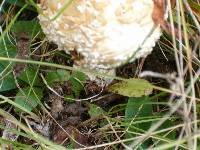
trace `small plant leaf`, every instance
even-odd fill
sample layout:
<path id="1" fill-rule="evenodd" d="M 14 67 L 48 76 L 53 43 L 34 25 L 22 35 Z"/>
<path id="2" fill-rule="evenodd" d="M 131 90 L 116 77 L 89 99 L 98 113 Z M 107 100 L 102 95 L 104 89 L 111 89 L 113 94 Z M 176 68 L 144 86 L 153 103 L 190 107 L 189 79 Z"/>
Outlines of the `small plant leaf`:
<path id="1" fill-rule="evenodd" d="M 152 116 L 152 113 L 153 109 L 151 104 L 149 104 L 151 98 L 143 96 L 145 97 L 133 98 L 129 98 L 128 102 L 126 106 L 125 113 L 125 122 L 126 122 L 130 125 L 128 130 L 134 133 L 135 132 L 139 132 L 139 133 L 143 131 L 147 131 L 150 127 L 151 126 L 151 122 L 145 122 L 136 124 L 132 125 L 132 123 L 139 119 L 142 122 L 142 118 Z M 140 146 L 140 148 L 147 149 L 149 145 L 149 141 L 144 141 Z M 125 134 L 126 138 L 131 138 L 135 137 L 135 134 L 130 134 L 132 133 L 128 132 Z M 138 130 L 135 129 L 137 128 Z"/>
<path id="2" fill-rule="evenodd" d="M 57 72 L 59 79 L 59 81 L 68 81 L 70 79 L 70 75 L 69 71 L 61 69 L 58 69 Z"/>
<path id="3" fill-rule="evenodd" d="M 21 90 L 20 89 L 16 96 L 15 101 L 15 102 L 23 107 L 29 111 L 31 111 L 37 106 L 39 101 L 41 100 L 42 96 L 43 92 L 42 94 L 42 89 L 40 88 L 34 88 L 30 89 L 30 87 L 26 88 L 25 88 Z M 21 110 L 17 109 L 15 110 L 19 111 Z"/>
<path id="4" fill-rule="evenodd" d="M 18 21 L 12 26 L 11 31 L 17 35 L 20 35 L 20 33 L 25 33 L 30 37 L 28 38 L 32 38 L 36 37 L 42 39 L 44 38 L 44 35 L 40 26 L 38 22 L 39 21 L 33 20 L 29 21 Z"/>
<path id="5" fill-rule="evenodd" d="M 149 97 L 142 96 L 144 97 L 134 98 L 129 98 L 126 106 L 125 112 L 125 116 L 126 122 L 130 122 L 133 118 L 142 117 L 150 116 L 152 113 L 152 106 L 150 103 L 149 105 L 150 99 Z M 143 129 L 147 130 L 149 128 L 151 123 L 148 123 L 147 128 L 146 126 L 143 122 L 142 126 L 142 130 Z"/>
<path id="6" fill-rule="evenodd" d="M 21 75 L 20 73 L 19 79 L 20 79 L 30 85 L 39 86 L 41 86 L 41 81 L 39 77 L 38 76 L 36 69 L 32 68 L 27 68 L 24 72 L 23 71 Z"/>
<path id="7" fill-rule="evenodd" d="M 69 71 L 61 69 L 58 69 L 58 70 L 50 72 L 49 71 L 46 77 L 46 79 L 49 85 L 50 85 L 54 82 L 59 82 L 68 81 L 70 79 L 70 75 L 71 76 Z"/>
<path id="8" fill-rule="evenodd" d="M 0 78 L 0 92 L 11 90 L 16 88 L 16 86 L 14 78 L 12 73 L 7 74 L 6 75 L 7 71 L 3 74 L 2 74 L 4 69 L 6 68 L 1 64 L 0 65 L 0 73 L 1 71 Z"/>
<path id="9" fill-rule="evenodd" d="M 78 71 L 73 71 L 71 77 L 73 78 L 77 78 L 79 81 L 84 82 L 85 81 L 87 76 L 82 72 Z"/>
<path id="10" fill-rule="evenodd" d="M 14 78 L 12 74 L 10 72 L 8 75 L 2 76 L 1 74 L 0 78 L 1 76 L 0 83 L 0 92 L 7 91 L 11 90 L 16 88 L 16 86 Z M 0 63 L 0 71 L 1 73 L 4 69 L 2 65 Z"/>
<path id="11" fill-rule="evenodd" d="M 91 118 L 96 117 L 100 115 L 105 114 L 105 112 L 102 108 L 98 106 L 93 104 L 89 104 L 89 111 L 88 112 Z"/>
<path id="12" fill-rule="evenodd" d="M 46 78 L 47 83 L 50 85 L 54 82 L 59 81 L 59 77 L 56 71 L 51 71 L 53 72 L 48 72 Z"/>
<path id="13" fill-rule="evenodd" d="M 70 78 L 70 81 L 72 85 L 72 91 L 74 92 L 75 96 L 75 97 L 79 97 L 80 93 L 84 88 L 84 85 L 83 85 L 86 79 L 86 75 L 85 74 L 81 72 L 76 71 L 74 72 L 73 72 Z"/>
<path id="14" fill-rule="evenodd" d="M 125 96 L 132 97 L 137 97 L 146 96 L 152 93 L 153 87 L 149 82 L 143 79 L 137 79 L 131 78 L 133 79 L 128 79 L 125 81 L 120 82 L 110 86 L 109 88 L 109 92 L 111 92 Z"/>
<path id="15" fill-rule="evenodd" d="M 16 86 L 14 78 L 12 72 L 12 68 L 14 64 L 8 61 L 1 61 L 0 64 L 0 92 L 11 90 L 16 88 Z M 16 52 L 17 48 L 16 47 L 13 43 L 15 41 L 11 41 L 11 38 L 8 37 L 8 35 L 5 35 L 0 41 L 0 57 L 12 57 L 12 58 L 16 56 Z"/>
<path id="16" fill-rule="evenodd" d="M 17 48 L 14 41 L 13 42 L 12 38 L 7 35 L 5 35 L 4 38 L 3 37 L 0 41 L 0 56 L 3 57 L 9 57 L 14 58 L 16 56 L 17 52 Z M 7 61 L 1 61 L 0 63 L 5 66 L 9 64 L 11 64 L 11 62 Z M 13 62 L 12 64 L 14 64 Z"/>

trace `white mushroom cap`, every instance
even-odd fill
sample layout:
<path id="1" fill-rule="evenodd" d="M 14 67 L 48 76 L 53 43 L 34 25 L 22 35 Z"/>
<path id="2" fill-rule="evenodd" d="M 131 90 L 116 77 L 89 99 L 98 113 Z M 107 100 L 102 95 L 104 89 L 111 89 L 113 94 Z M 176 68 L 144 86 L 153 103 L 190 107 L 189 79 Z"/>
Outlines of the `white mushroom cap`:
<path id="1" fill-rule="evenodd" d="M 43 15 L 39 15 L 39 19 L 43 30 L 49 40 L 55 42 L 59 48 L 66 51 L 75 50 L 85 57 L 82 61 L 78 62 L 81 67 L 92 68 L 101 68 L 108 69 L 119 66 L 128 61 L 131 62 L 138 58 L 147 56 L 151 52 L 153 47 L 160 36 L 160 27 L 155 25 L 152 19 L 152 14 L 154 6 L 153 0 L 75 0 L 63 11 L 59 17 L 52 21 L 50 19 L 54 17 L 66 2 L 66 0 L 42 0 L 40 6 L 43 10 Z"/>

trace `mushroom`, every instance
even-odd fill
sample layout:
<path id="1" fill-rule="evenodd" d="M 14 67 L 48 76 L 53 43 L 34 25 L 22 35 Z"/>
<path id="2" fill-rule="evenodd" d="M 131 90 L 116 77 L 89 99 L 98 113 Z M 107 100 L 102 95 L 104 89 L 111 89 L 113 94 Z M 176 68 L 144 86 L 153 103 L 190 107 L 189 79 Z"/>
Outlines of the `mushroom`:
<path id="1" fill-rule="evenodd" d="M 82 59 L 75 61 L 76 66 L 109 74 L 114 74 L 114 69 L 128 62 L 131 62 L 138 58 L 145 57 L 150 54 L 161 34 L 160 24 L 154 22 L 152 15 L 154 8 L 154 0 L 70 0 L 41 0 L 39 5 L 43 13 L 39 15 L 39 19 L 41 26 L 49 41 L 51 41 L 58 45 L 59 50 L 64 50 L 68 53 L 74 50 L 82 56 Z M 59 16 L 52 20 L 59 12 L 61 12 Z M 63 10 L 63 7 L 67 5 L 69 6 Z"/>

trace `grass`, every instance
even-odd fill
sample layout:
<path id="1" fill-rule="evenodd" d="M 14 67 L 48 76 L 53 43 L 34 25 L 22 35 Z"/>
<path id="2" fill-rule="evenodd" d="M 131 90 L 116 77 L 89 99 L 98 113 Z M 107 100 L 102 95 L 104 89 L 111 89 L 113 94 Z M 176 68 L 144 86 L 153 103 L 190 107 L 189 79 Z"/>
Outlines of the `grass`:
<path id="1" fill-rule="evenodd" d="M 200 28 L 199 23 L 200 5 L 197 0 L 193 1 L 177 0 L 175 9 L 169 9 L 169 21 L 172 31 L 171 35 L 163 34 L 162 38 L 159 42 L 162 52 L 171 55 L 166 55 L 167 59 L 172 59 L 176 66 L 174 72 L 162 73 L 150 71 L 144 71 L 137 75 L 141 78 L 151 78 L 149 82 L 139 79 L 126 79 L 122 77 L 114 76 L 110 76 L 96 72 L 92 72 L 84 69 L 74 69 L 66 60 L 69 56 L 58 51 L 56 47 L 46 41 L 36 18 L 29 20 L 24 19 L 23 15 L 30 11 L 34 17 L 37 12 L 43 13 L 34 1 L 17 1 L 9 0 L 1 2 L 0 7 L 1 34 L 0 39 L 0 69 L 1 73 L 0 88 L 0 131 L 1 135 L 0 142 L 2 149 L 6 147 L 12 147 L 15 149 L 77 149 L 81 150 L 86 149 L 146 149 L 200 149 L 199 132 L 199 111 L 200 89 L 199 85 L 200 79 L 200 65 L 199 34 Z M 86 73 L 102 77 L 112 78 L 120 82 L 108 87 L 107 91 L 100 90 L 93 94 L 87 93 L 93 85 L 88 84 Z M 61 101 L 66 110 L 72 108 L 73 110 L 62 115 L 64 119 L 60 121 L 58 117 L 52 113 L 52 104 L 54 100 L 56 105 Z M 127 97 L 120 97 L 121 101 L 113 99 L 114 103 L 108 103 L 105 107 L 102 103 L 108 100 L 111 94 L 107 92 L 117 93 Z M 63 7 L 53 18 L 53 20 L 60 16 L 72 1 L 67 1 Z M 78 125 L 71 126 L 70 117 L 79 117 Z M 62 132 L 51 133 L 51 129 L 45 131 L 44 127 L 53 127 Z M 66 137 L 61 141 L 57 142 L 52 139 L 56 137 Z M 166 85 L 153 83 L 155 78 Z M 28 56 L 19 56 L 24 52 L 28 51 Z M 67 126 L 62 124 L 62 121 L 70 121 Z M 179 31 L 178 38 L 175 34 L 175 29 Z M 79 111 L 78 115 L 72 115 L 75 111 Z M 17 127 L 7 126 L 14 123 Z M 26 35 L 25 39 L 22 34 L 22 30 Z M 16 67 L 22 68 L 17 72 Z M 15 141 L 11 138 L 16 136 Z M 19 44 L 23 45 L 21 50 Z M 52 97 L 53 101 L 49 101 Z M 80 115 L 84 115 L 83 119 Z"/>

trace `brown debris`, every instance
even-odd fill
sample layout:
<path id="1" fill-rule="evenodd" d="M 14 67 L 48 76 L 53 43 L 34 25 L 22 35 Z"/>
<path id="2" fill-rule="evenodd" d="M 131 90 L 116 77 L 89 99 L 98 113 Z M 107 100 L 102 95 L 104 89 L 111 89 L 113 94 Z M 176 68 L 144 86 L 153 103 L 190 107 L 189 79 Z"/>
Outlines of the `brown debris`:
<path id="1" fill-rule="evenodd" d="M 0 131 L 1 135 L 1 138 L 6 140 L 15 141 L 18 139 L 18 135 L 14 133 L 11 131 L 4 129 L 2 129 L 2 134 Z M 8 120 L 5 118 L 1 116 L 0 117 L 0 124 L 4 126 L 9 129 L 13 130 L 17 130 L 17 125 L 13 124 L 10 120 Z M 0 145 L 0 150 L 1 148 L 1 147 L 7 149 L 5 150 L 10 150 L 14 149 L 12 147 L 12 145 L 5 144 L 1 143 L 3 145 Z"/>
<path id="2" fill-rule="evenodd" d="M 17 57 L 19 59 L 26 59 L 28 58 L 29 50 L 29 44 L 30 46 L 28 35 L 25 33 L 19 33 L 21 34 L 16 36 L 18 36 L 17 46 L 18 50 Z M 26 64 L 24 63 L 16 63 L 16 64 L 13 69 L 14 72 L 16 76 L 18 76 L 25 70 L 26 66 Z"/>
<path id="3" fill-rule="evenodd" d="M 69 139 L 68 135 L 70 135 L 73 139 L 70 140 L 74 145 L 74 148 L 80 148 L 85 146 L 89 146 L 90 144 L 89 138 L 81 133 L 77 128 L 70 126 L 69 126 L 65 128 L 65 132 L 61 129 L 60 129 L 56 132 L 58 133 L 54 135 L 53 140 L 55 143 L 60 144 L 64 144 L 66 140 L 67 141 L 69 142 Z"/>
<path id="4" fill-rule="evenodd" d="M 87 109 L 86 108 L 82 106 L 80 102 L 73 102 L 75 103 L 70 103 L 63 106 L 62 110 L 57 114 L 56 119 L 56 120 L 61 127 L 62 125 L 62 128 L 61 128 L 55 123 L 54 122 L 51 126 L 51 137 L 52 139 L 55 143 L 65 145 L 69 144 L 69 142 L 73 142 L 73 140 L 71 140 L 72 136 L 78 143 L 80 143 L 82 144 L 78 144 L 75 142 L 74 142 L 74 146 L 77 148 L 82 147 L 82 145 L 89 145 L 88 142 L 88 137 L 82 135 L 76 127 L 77 126 L 82 122 L 82 118 L 83 114 Z"/>
<path id="5" fill-rule="evenodd" d="M 61 96 L 58 96 L 61 95 L 62 95 L 62 89 L 59 84 L 54 86 L 54 91 L 57 93 L 51 92 L 53 93 L 49 94 L 49 99 L 52 103 L 51 104 L 51 115 L 55 118 L 57 118 L 59 114 L 64 108 L 63 104 L 63 100 Z M 57 95 L 58 93 L 59 95 Z"/>

